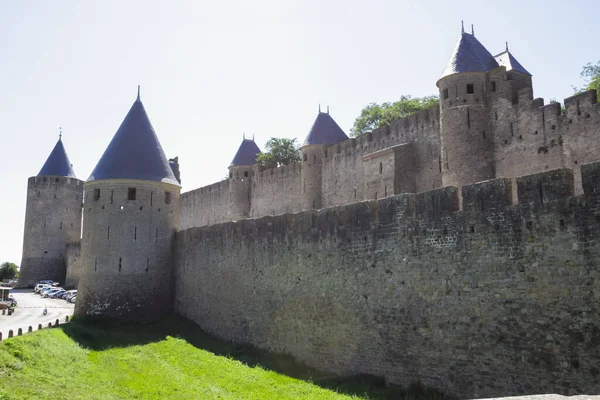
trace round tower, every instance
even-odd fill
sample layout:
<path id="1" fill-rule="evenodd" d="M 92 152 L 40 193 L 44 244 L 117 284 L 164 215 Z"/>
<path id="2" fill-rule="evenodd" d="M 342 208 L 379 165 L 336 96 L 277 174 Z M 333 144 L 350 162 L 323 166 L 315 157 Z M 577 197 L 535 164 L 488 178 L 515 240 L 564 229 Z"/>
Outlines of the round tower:
<path id="1" fill-rule="evenodd" d="M 302 209 L 305 210 L 322 208 L 322 164 L 325 158 L 332 156 L 327 152 L 329 146 L 339 143 L 348 139 L 348 137 L 329 114 L 329 106 L 326 112 L 321 112 L 320 107 L 318 115 L 301 148 L 302 155 L 301 184 Z"/>
<path id="2" fill-rule="evenodd" d="M 79 242 L 81 229 L 81 207 L 83 190 L 82 186 L 83 182 L 77 179 L 60 137 L 57 143 L 37 176 L 28 178 L 27 197 L 22 257 L 18 287 L 31 287 L 41 280 L 51 279 L 65 285 L 66 279 L 66 251 L 69 244 Z"/>
<path id="3" fill-rule="evenodd" d="M 499 66 L 497 62 L 484 46 L 471 34 L 465 33 L 464 28 L 456 47 L 441 77 L 437 83 L 440 93 L 442 181 L 444 186 L 460 186 L 494 178 L 493 145 L 489 124 L 489 113 L 487 95 L 487 72 Z"/>
<path id="4" fill-rule="evenodd" d="M 149 120 L 138 93 L 137 98 L 88 180 L 84 184 L 85 197 L 82 248 L 82 274 L 75 311 L 75 316 L 92 316 L 119 319 L 151 319 L 171 313 L 173 305 L 173 244 L 174 236 L 179 227 L 180 186 Z"/>
<path id="5" fill-rule="evenodd" d="M 252 167 L 256 162 L 256 158 L 261 151 L 253 140 L 244 138 L 229 168 L 229 218 L 233 220 L 245 219 L 249 216 L 251 205 L 251 183 Z"/>

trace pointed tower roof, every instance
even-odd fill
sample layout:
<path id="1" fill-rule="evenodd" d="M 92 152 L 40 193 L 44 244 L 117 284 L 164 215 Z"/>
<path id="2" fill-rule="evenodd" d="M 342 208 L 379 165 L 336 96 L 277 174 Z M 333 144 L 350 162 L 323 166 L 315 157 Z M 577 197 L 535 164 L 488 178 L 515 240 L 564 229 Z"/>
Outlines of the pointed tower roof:
<path id="1" fill-rule="evenodd" d="M 516 59 L 508 49 L 508 43 L 505 51 L 494 56 L 495 59 L 500 66 L 505 66 L 507 71 L 516 71 L 531 76 L 531 75 Z"/>
<path id="2" fill-rule="evenodd" d="M 474 34 L 468 34 L 463 30 L 456 46 L 440 78 L 440 79 L 453 74 L 467 72 L 486 72 L 494 68 L 498 67 L 498 63 L 488 50 L 475 38 Z"/>
<path id="3" fill-rule="evenodd" d="M 47 175 L 58 176 L 62 176 L 72 178 L 76 178 L 76 176 L 73 169 L 64 147 L 61 136 L 59 136 L 59 139 L 37 176 Z"/>
<path id="4" fill-rule="evenodd" d="M 313 125 L 302 146 L 321 144 L 336 144 L 349 139 L 348 137 L 344 132 L 328 113 L 325 113 L 320 111 Z"/>
<path id="5" fill-rule="evenodd" d="M 257 162 L 256 159 L 258 155 L 261 151 L 254 141 L 255 140 L 246 139 L 244 138 L 233 160 L 230 165 L 230 167 L 235 166 L 247 166 L 255 164 Z"/>
<path id="6" fill-rule="evenodd" d="M 138 96 L 89 178 L 88 181 L 110 179 L 132 179 L 164 182 L 175 185 L 179 185 L 141 101 L 138 88 Z"/>

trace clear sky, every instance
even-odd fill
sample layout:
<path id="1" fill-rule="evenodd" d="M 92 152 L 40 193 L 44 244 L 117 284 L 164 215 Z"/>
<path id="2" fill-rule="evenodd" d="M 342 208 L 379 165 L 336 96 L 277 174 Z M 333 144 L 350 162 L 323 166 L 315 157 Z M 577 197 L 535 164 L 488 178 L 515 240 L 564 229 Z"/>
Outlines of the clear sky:
<path id="1" fill-rule="evenodd" d="M 0 231 L 0 259 L 20 264 L 25 210 L 27 178 L 38 173 L 58 138 L 58 126 L 63 126 L 63 142 L 79 179 L 87 179 L 136 97 L 137 85 L 142 84 L 141 98 L 168 157 L 179 156 L 184 192 L 223 179 L 244 134 L 254 136 L 261 149 L 269 137 L 296 137 L 302 141 L 313 123 L 319 104 L 330 105 L 332 118 L 348 133 L 359 111 L 370 102 L 392 101 L 404 94 L 420 96 L 438 93 L 435 84 L 459 36 L 461 18 L 468 30 L 474 23 L 476 36 L 493 55 L 503 51 L 506 40 L 515 56 L 533 75 L 535 97 L 563 99 L 573 93 L 572 85 L 581 85 L 579 74 L 584 63 L 600 60 L 598 20 L 600 1 L 521 1 L 333 0 L 242 0 L 192 1 L 108 0 L 88 1 L 23 0 L 0 2 L 0 117 L 2 141 Z"/>

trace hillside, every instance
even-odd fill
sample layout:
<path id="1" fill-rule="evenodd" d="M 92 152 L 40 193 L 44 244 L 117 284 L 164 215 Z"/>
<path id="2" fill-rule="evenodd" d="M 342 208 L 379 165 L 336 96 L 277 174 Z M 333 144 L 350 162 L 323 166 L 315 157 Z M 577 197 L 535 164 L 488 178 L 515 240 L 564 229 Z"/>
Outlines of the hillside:
<path id="1" fill-rule="evenodd" d="M 415 396 L 365 383 L 341 380 L 330 377 L 318 376 L 319 384 L 286 376 L 270 369 L 283 369 L 308 378 L 319 373 L 299 366 L 285 357 L 260 354 L 254 350 L 221 342 L 207 335 L 195 332 L 192 325 L 175 317 L 160 324 L 123 327 L 91 326 L 78 322 L 6 340 L 0 343 L 0 399 L 56 398 L 83 399 L 119 399 L 128 398 L 151 399 L 325 399 L 442 398 L 429 392 Z M 196 341 L 165 335 L 170 329 L 183 331 L 183 336 L 194 334 Z M 198 348 L 199 344 L 211 351 Z"/>

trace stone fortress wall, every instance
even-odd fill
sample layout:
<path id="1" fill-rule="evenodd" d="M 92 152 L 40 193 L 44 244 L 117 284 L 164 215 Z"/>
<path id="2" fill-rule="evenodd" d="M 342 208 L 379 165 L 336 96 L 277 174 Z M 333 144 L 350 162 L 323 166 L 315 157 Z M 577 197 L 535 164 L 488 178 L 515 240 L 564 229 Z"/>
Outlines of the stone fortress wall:
<path id="1" fill-rule="evenodd" d="M 530 393 L 597 393 L 600 387 L 600 324 L 597 317 L 600 304 L 600 163 L 584 165 L 575 175 L 579 177 L 584 194 L 574 196 L 574 173 L 568 169 L 559 169 L 513 179 L 500 178 L 458 188 L 448 187 L 413 194 L 408 193 L 347 205 L 188 229 L 176 233 L 175 310 L 217 336 L 290 355 L 311 366 L 344 375 L 373 374 L 404 385 L 417 381 L 463 398 Z M 514 205 L 513 190 L 518 194 Z"/>
<path id="2" fill-rule="evenodd" d="M 441 100 L 442 109 L 454 100 L 466 105 L 456 108 L 449 127 L 441 128 L 440 109 L 435 107 L 395 121 L 391 124 L 335 145 L 323 147 L 320 161 L 320 208 L 386 197 L 402 193 L 414 193 L 442 187 L 443 177 L 449 182 L 459 187 L 480 181 L 463 177 L 478 167 L 477 160 L 490 158 L 489 169 L 481 175 L 484 179 L 511 178 L 561 168 L 574 169 L 575 194 L 583 193 L 578 165 L 597 161 L 600 152 L 600 107 L 596 102 L 596 91 L 589 91 L 564 100 L 565 110 L 563 114 L 559 103 L 544 104 L 543 99 L 534 99 L 531 87 L 515 89 L 514 81 L 503 66 L 488 72 L 485 85 L 495 82 L 495 90 L 481 88 L 481 98 L 488 103 L 483 111 L 473 112 L 469 104 L 479 102 L 478 93 L 470 94 L 458 93 Z M 240 168 L 227 180 L 182 194 L 182 229 L 242 219 L 302 211 L 314 208 L 301 201 L 308 184 L 302 170 L 311 167 L 312 157 L 306 157 L 301 162 L 273 169 L 263 169 L 257 165 Z M 239 199 L 247 199 L 249 212 L 244 215 L 237 213 Z M 248 185 L 236 186 L 236 181 L 250 180 Z M 475 148 L 475 138 L 487 149 Z M 453 175 L 455 168 L 461 168 L 460 174 Z M 480 120 L 476 125 L 473 120 L 477 114 Z"/>

